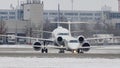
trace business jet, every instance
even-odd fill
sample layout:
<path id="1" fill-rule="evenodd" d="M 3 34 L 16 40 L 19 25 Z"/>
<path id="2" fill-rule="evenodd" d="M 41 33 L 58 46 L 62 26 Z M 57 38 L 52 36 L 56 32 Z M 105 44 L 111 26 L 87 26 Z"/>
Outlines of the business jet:
<path id="1" fill-rule="evenodd" d="M 111 36 L 110 38 L 106 37 L 102 38 L 86 38 L 82 35 L 80 35 L 76 38 L 71 35 L 71 25 L 70 27 L 71 22 L 69 22 L 67 23 L 69 26 L 69 28 L 68 29 L 64 28 L 63 27 L 59 25 L 60 21 L 58 24 L 58 27 L 51 32 L 52 36 L 52 38 L 48 39 L 42 39 L 42 38 L 37 40 L 37 41 L 33 43 L 33 46 L 34 50 L 39 51 L 41 50 L 41 53 L 48 53 L 48 49 L 51 48 L 55 49 L 59 49 L 59 52 L 57 53 L 65 53 L 65 51 L 69 51 L 73 53 L 84 53 L 89 51 L 90 49 L 95 48 L 101 48 L 101 45 L 100 47 L 96 46 L 95 47 L 90 45 L 91 44 L 87 41 L 92 40 L 99 40 L 104 39 L 102 40 L 107 39 L 111 39 Z M 85 22 L 78 22 L 81 23 L 87 23 Z M 49 45 L 51 42 L 52 44 L 51 46 Z M 60 22 L 62 23 L 66 23 L 66 22 Z M 115 36 L 114 38 L 116 38 Z"/>
<path id="2" fill-rule="evenodd" d="M 81 35 L 76 38 L 72 37 L 70 32 L 71 31 L 67 29 L 62 27 L 63 26 L 58 26 L 57 28 L 53 30 L 52 34 L 52 38 L 50 39 L 40 39 L 37 41 L 33 43 L 33 46 L 34 50 L 39 51 L 40 49 L 42 53 L 48 53 L 48 48 L 50 48 L 59 49 L 59 53 L 65 53 L 65 51 L 71 51 L 73 53 L 82 53 L 86 52 L 90 50 L 90 44 L 85 40 L 84 36 Z M 51 43 L 55 46 L 48 46 L 47 43 Z M 40 41 L 44 42 L 42 43 L 38 41 Z M 43 43 L 43 47 L 42 45 Z"/>

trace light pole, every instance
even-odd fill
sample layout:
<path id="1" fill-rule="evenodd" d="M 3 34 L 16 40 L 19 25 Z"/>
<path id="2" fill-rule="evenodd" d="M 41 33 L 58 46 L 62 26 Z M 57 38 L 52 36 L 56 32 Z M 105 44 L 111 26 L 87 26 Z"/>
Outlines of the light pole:
<path id="1" fill-rule="evenodd" d="M 16 25 L 15 29 L 16 27 L 15 32 L 16 37 L 17 36 L 17 32 L 18 34 L 17 29 L 17 23 L 16 21 Z M 17 44 L 17 38 L 15 38 L 15 44 Z"/>
<path id="2" fill-rule="evenodd" d="M 32 31 L 32 26 L 31 19 L 27 20 L 28 21 L 28 25 L 27 23 L 28 27 L 28 31 L 29 37 L 32 37 L 32 33 L 31 35 Z"/>

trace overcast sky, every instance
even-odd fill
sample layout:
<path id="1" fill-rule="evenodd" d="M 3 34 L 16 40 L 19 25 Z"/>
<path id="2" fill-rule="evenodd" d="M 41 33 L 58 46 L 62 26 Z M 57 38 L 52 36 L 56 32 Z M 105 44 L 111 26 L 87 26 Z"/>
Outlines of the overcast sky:
<path id="1" fill-rule="evenodd" d="M 112 11 L 117 11 L 118 9 L 117 10 L 118 6 L 117 0 L 74 0 L 74 10 L 87 10 L 91 11 L 92 10 L 101 10 L 101 7 L 105 5 L 110 6 L 112 9 Z M 71 10 L 71 0 L 41 0 L 44 1 L 44 9 L 49 9 L 56 10 L 57 8 L 57 4 L 60 3 L 61 7 L 61 9 L 66 10 Z M 19 3 L 17 2 L 18 0 L 4 0 L 0 0 L 0 9 L 10 9 L 10 4 L 13 4 L 14 7 Z M 20 0 L 18 1 L 27 1 L 25 0 Z"/>

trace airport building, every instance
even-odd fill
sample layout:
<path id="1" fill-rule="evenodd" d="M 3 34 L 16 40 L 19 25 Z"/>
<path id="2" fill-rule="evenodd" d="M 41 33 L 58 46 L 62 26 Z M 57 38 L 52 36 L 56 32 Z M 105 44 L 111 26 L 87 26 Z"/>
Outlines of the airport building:
<path id="1" fill-rule="evenodd" d="M 26 0 L 26 2 L 22 3 L 19 8 L 15 9 L 7 10 L 9 9 L 3 10 L 1 8 L 0 13 L 0 22 L 1 24 L 2 22 L 1 27 L 4 22 L 5 24 L 5 29 L 4 33 L 1 34 L 4 34 L 12 35 L 25 36 L 40 37 L 41 37 L 42 34 L 40 32 L 39 34 L 35 32 L 32 31 L 35 30 L 42 30 L 44 20 L 43 17 L 44 19 L 43 14 L 43 2 L 40 0 Z M 20 40 L 23 40 L 20 42 L 25 42 L 25 39 L 21 39 L 17 39 L 18 43 Z M 16 40 L 14 39 L 10 39 L 13 40 L 12 42 L 16 42 L 15 41 Z"/>
<path id="2" fill-rule="evenodd" d="M 81 22 L 81 21 L 85 22 L 94 21 L 98 21 L 102 19 L 104 12 L 105 11 L 74 11 L 74 12 L 70 10 L 61 10 L 60 13 L 60 17 L 66 18 L 68 20 L 66 21 L 71 21 L 71 20 L 75 22 Z M 30 16 L 30 14 L 29 15 L 28 11 L 31 12 L 33 12 L 33 11 L 34 9 L 34 11 L 34 13 L 31 13 L 31 14 L 31 17 L 35 18 L 39 18 L 40 17 L 36 17 L 32 16 L 32 15 L 33 14 L 37 12 L 35 12 L 34 8 L 33 10 L 30 10 L 28 8 L 26 4 L 25 5 L 24 9 L 9 10 L 0 10 L 0 19 L 5 20 L 27 20 L 31 19 Z M 50 20 L 52 22 L 56 21 L 56 20 L 58 17 L 58 11 L 56 10 L 46 10 L 42 11 L 44 10 L 40 11 L 39 9 L 36 10 L 37 11 L 39 10 L 39 13 L 37 15 L 40 16 L 42 15 L 39 15 L 43 13 L 40 13 L 41 12 L 43 11 L 44 13 L 43 12 L 44 18 L 46 20 Z M 110 12 L 105 13 L 107 14 L 107 13 L 111 14 L 111 10 Z M 118 13 L 116 12 L 116 14 L 120 14 Z M 115 15 L 114 13 L 113 15 Z"/>
<path id="3" fill-rule="evenodd" d="M 23 32 L 21 31 L 24 30 L 25 30 L 25 27 L 24 29 L 22 28 L 24 27 L 29 25 L 29 26 L 33 25 L 32 26 L 41 30 L 43 26 L 43 23 L 47 21 L 48 22 L 54 22 L 58 21 L 59 17 L 58 17 L 60 14 L 60 20 L 65 22 L 69 21 L 76 22 L 87 22 L 92 23 L 90 22 L 99 23 L 104 23 L 102 24 L 108 23 L 113 24 L 115 28 L 120 29 L 120 13 L 118 12 L 110 11 L 106 10 L 108 11 L 80 11 L 76 10 L 78 11 L 72 10 L 74 11 L 70 10 L 60 10 L 60 13 L 58 13 L 58 10 L 43 10 L 43 2 L 39 0 L 27 0 L 26 2 L 22 3 L 19 9 L 15 9 L 7 10 L 9 9 L 3 10 L 1 8 L 0 13 L 0 20 L 4 20 L 8 26 L 7 25 L 8 31 L 8 33 L 14 33 L 16 32 L 15 29 L 20 30 L 20 31 L 16 31 L 19 33 Z M 15 26 L 19 26 L 19 24 L 21 24 L 24 26 L 22 27 L 18 29 L 18 28 L 11 26 L 8 25 L 12 23 Z M 14 28 L 14 31 L 11 32 L 12 28 L 13 30 Z M 15 25 L 16 24 L 17 22 L 17 25 Z M 21 30 L 19 29 L 23 29 L 22 30 Z"/>
<path id="4" fill-rule="evenodd" d="M 120 29 L 120 14 L 119 12 L 107 11 L 73 11 L 75 12 L 68 10 L 61 10 L 60 13 L 60 18 L 62 18 L 61 22 L 62 21 L 64 21 L 68 22 L 66 21 L 79 22 L 93 22 L 97 23 L 99 22 L 103 23 L 104 22 L 109 23 L 113 23 L 115 27 L 115 28 Z M 34 8 L 36 5 L 33 6 L 34 9 L 33 10 L 29 10 L 27 6 L 29 5 L 29 4 L 27 5 L 26 4 L 24 9 L 14 10 L 0 10 L 0 20 L 5 20 L 9 21 L 13 20 L 24 21 L 31 21 L 31 23 L 36 23 L 37 25 L 41 22 L 43 23 L 45 21 L 54 22 L 58 21 L 58 11 L 56 10 L 39 10 L 42 8 L 35 10 L 37 11 L 33 11 L 36 9 Z M 43 11 L 43 16 L 42 14 Z"/>
<path id="5" fill-rule="evenodd" d="M 10 10 L 6 9 L 2 10 L 1 8 L 0 13 L 0 19 L 3 20 L 19 20 L 23 18 L 23 10 L 18 10 L 20 9 L 16 10 Z"/>
<path id="6" fill-rule="evenodd" d="M 106 16 L 106 19 L 108 20 L 108 19 L 111 20 L 111 19 L 120 19 L 120 13 L 119 12 L 112 12 L 112 11 L 75 11 L 74 12 L 70 10 L 62 10 L 60 11 L 60 17 L 66 18 L 67 19 L 67 21 L 71 21 L 71 20 L 75 22 L 89 22 L 89 21 L 100 21 L 100 20 L 103 20 L 103 18 L 105 19 Z M 41 16 L 42 15 L 42 13 L 40 13 L 41 12 L 43 11 L 44 13 L 43 14 L 44 16 L 41 17 L 44 17 L 44 20 L 48 20 L 52 22 L 56 21 L 56 19 L 58 18 L 58 11 L 57 10 L 44 10 L 44 11 L 43 10 L 40 10 L 38 9 L 36 10 L 36 12 L 34 11 L 34 13 L 31 13 L 31 16 L 30 16 L 30 14 L 28 13 L 28 10 L 29 12 L 33 12 L 32 10 L 30 10 L 28 8 L 27 9 L 25 4 L 25 8 L 20 10 L 19 8 L 18 10 L 3 10 L 2 9 L 0 10 L 0 19 L 2 19 L 2 20 L 29 20 L 29 19 L 38 18 L 41 19 L 41 18 L 39 18 L 39 16 Z M 39 13 L 35 15 L 34 13 L 36 13 L 38 11 Z M 38 17 L 33 17 L 37 15 Z M 32 14 L 33 14 L 34 16 L 32 16 Z M 32 18 L 29 17 L 32 17 Z M 35 6 L 35 5 L 34 6 Z M 33 9 L 34 10 L 34 9 Z M 39 10 L 39 11 L 38 10 Z M 29 16 L 28 15 L 29 15 Z"/>
<path id="7" fill-rule="evenodd" d="M 35 27 L 33 28 L 41 30 L 43 25 L 42 24 L 44 20 L 43 19 L 43 2 L 39 0 L 27 0 L 27 1 L 21 4 L 20 8 L 16 9 L 12 9 L 8 10 L 9 9 L 3 10 L 1 8 L 0 13 L 0 21 L 2 21 L 6 22 L 7 32 L 7 34 L 14 34 L 16 33 L 16 29 L 18 34 L 18 35 L 22 35 L 26 33 L 24 33 L 25 31 L 26 26 L 30 28 L 31 27 Z M 24 32 L 23 31 L 24 29 Z"/>
<path id="8" fill-rule="evenodd" d="M 102 17 L 102 12 L 100 11 L 77 11 L 65 10 L 61 10 L 60 13 L 60 17 L 66 18 L 68 22 L 69 21 L 78 22 L 83 22 L 96 21 L 101 19 Z M 51 21 L 56 21 L 56 18 L 58 18 L 58 11 L 56 10 L 44 10 L 44 15 L 45 19 L 47 19 Z"/>

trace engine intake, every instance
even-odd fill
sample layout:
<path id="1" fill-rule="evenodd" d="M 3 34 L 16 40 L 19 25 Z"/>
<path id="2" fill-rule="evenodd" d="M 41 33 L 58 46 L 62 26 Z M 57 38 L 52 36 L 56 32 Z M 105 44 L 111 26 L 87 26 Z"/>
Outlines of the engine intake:
<path id="1" fill-rule="evenodd" d="M 63 40 L 63 38 L 62 37 L 58 37 L 57 40 L 58 42 L 62 42 Z"/>
<path id="2" fill-rule="evenodd" d="M 89 43 L 85 43 L 81 46 L 84 47 L 89 47 L 87 48 L 82 48 L 82 50 L 86 52 L 90 50 L 89 46 L 90 48 L 90 44 Z"/>
<path id="3" fill-rule="evenodd" d="M 56 42 L 58 46 L 63 45 L 64 45 L 64 41 L 62 37 L 58 37 L 56 41 Z"/>
<path id="4" fill-rule="evenodd" d="M 79 42 L 82 43 L 84 42 L 84 38 L 85 37 L 81 36 L 79 37 L 78 38 Z"/>
<path id="5" fill-rule="evenodd" d="M 32 45 L 35 45 L 33 47 L 35 51 L 40 51 L 41 49 L 40 45 L 41 46 L 40 42 L 36 42 Z"/>

